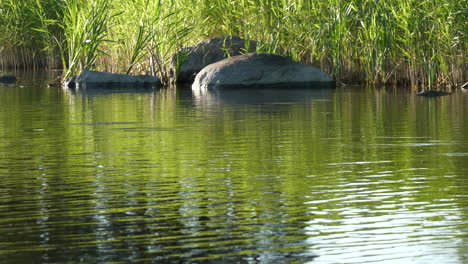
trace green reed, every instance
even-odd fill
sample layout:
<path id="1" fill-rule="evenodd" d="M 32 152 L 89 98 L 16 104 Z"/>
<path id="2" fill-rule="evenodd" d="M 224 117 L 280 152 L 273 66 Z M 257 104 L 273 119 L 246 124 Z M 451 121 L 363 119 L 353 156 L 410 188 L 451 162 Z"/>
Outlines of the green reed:
<path id="1" fill-rule="evenodd" d="M 115 25 L 109 33 L 113 41 L 109 43 L 106 48 L 111 56 L 106 58 L 102 58 L 101 63 L 107 65 L 114 65 L 105 67 L 106 70 L 113 71 L 131 73 L 146 73 L 160 76 L 163 83 L 169 83 L 169 65 L 172 54 L 183 46 L 190 28 L 188 24 L 183 22 L 184 16 L 175 6 L 176 1 L 132 0 L 114 0 L 113 5 L 114 9 L 122 13 L 111 21 Z"/>
<path id="2" fill-rule="evenodd" d="M 110 20 L 119 14 L 111 11 L 110 0 L 85 1 L 77 0 L 68 0 L 65 5 L 64 16 L 62 23 L 65 38 L 63 42 L 58 41 L 62 56 L 62 61 L 65 69 L 64 78 L 78 73 L 83 70 L 90 70 L 95 68 L 98 57 L 107 53 L 100 46 L 108 40 L 106 38 L 111 27 Z"/>
<path id="3" fill-rule="evenodd" d="M 282 54 L 302 62 L 323 68 L 337 80 L 346 83 L 389 84 L 402 84 L 417 87 L 457 87 L 467 81 L 467 34 L 468 22 L 466 0 L 392 0 L 388 1 L 366 0 L 325 0 L 321 1 L 299 0 L 122 0 L 23 0 L 0 0 L 0 28 L 5 34 L 0 37 L 0 64 L 5 65 L 6 57 L 11 58 L 18 54 L 56 54 L 57 46 L 62 50 L 64 66 L 68 69 L 75 67 L 70 73 L 86 68 L 93 68 L 117 72 L 158 74 L 167 83 L 170 58 L 180 47 L 193 44 L 205 38 L 226 35 L 236 35 L 246 39 L 259 41 L 258 51 Z M 19 55 L 18 64 L 22 63 Z"/>
<path id="4" fill-rule="evenodd" d="M 51 22 L 61 16 L 59 0 L 40 1 L 36 0 L 0 0 L 0 33 L 0 64 L 0 68 L 8 67 L 13 68 L 27 67 L 28 68 L 45 67 L 49 66 L 51 67 L 58 66 L 59 62 L 58 57 L 58 52 L 52 48 L 54 40 L 45 31 L 56 35 L 60 34 L 60 29 L 57 24 Z"/>

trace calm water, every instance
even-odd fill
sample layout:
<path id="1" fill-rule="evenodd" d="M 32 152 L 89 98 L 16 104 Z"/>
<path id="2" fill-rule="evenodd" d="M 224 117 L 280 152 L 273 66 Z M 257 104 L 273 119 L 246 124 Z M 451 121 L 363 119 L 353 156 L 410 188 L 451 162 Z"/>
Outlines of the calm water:
<path id="1" fill-rule="evenodd" d="M 468 94 L 457 94 L 440 98 L 419 98 L 405 91 L 355 88 L 317 91 L 292 91 L 287 93 L 276 90 L 238 91 L 194 95 L 188 89 L 128 92 L 124 91 L 76 93 L 46 87 L 44 75 L 25 76 L 14 86 L 0 85 L 0 263 L 328 263 L 437 263 L 468 264 Z"/>

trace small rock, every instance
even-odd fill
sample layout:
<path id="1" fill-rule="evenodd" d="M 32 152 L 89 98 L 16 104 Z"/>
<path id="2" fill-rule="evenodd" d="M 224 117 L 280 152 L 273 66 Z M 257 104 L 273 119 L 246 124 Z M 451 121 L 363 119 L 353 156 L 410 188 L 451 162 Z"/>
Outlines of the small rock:
<path id="1" fill-rule="evenodd" d="M 83 72 L 70 78 L 67 78 L 62 85 L 67 88 L 76 89 L 103 88 L 118 88 L 122 87 L 129 88 L 139 88 L 156 87 L 160 85 L 160 80 L 156 76 L 144 75 L 135 75 L 117 74 L 113 73 L 103 72 L 84 70 Z"/>
<path id="2" fill-rule="evenodd" d="M 4 83 L 9 84 L 16 82 L 17 79 L 14 75 L 10 74 L 6 74 L 1 76 L 0 77 L 0 83 Z"/>
<path id="3" fill-rule="evenodd" d="M 445 96 L 451 94 L 448 92 L 442 91 L 428 90 L 424 90 L 416 94 L 416 96 L 432 97 Z"/>

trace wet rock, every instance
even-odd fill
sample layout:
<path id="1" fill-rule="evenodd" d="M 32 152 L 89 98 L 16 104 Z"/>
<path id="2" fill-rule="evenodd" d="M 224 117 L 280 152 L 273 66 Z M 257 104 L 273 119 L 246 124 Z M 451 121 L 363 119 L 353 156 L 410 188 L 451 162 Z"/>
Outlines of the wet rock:
<path id="1" fill-rule="evenodd" d="M 442 91 L 428 90 L 424 90 L 416 94 L 417 96 L 432 97 L 445 96 L 451 94 L 448 92 Z"/>
<path id="2" fill-rule="evenodd" d="M 251 87 L 266 87 L 270 88 L 275 87 L 281 88 L 296 87 L 301 87 L 306 88 L 317 87 L 334 86 L 334 82 L 327 73 L 317 68 L 299 63 L 293 61 L 286 57 L 273 54 L 260 53 L 250 54 L 241 55 L 225 59 L 221 61 L 207 66 L 202 71 L 198 73 L 192 86 L 192 90 L 205 89 L 230 88 Z"/>
<path id="3" fill-rule="evenodd" d="M 64 87 L 74 89 L 106 88 L 145 88 L 156 87 L 160 85 L 160 80 L 156 76 L 144 75 L 133 75 L 119 74 L 104 72 L 93 71 L 85 70 L 79 74 L 67 79 L 63 84 Z"/>
<path id="4" fill-rule="evenodd" d="M 17 79 L 14 75 L 10 74 L 6 74 L 1 76 L 0 77 L 0 83 L 4 83 L 9 84 L 16 82 Z"/>
<path id="5" fill-rule="evenodd" d="M 194 81 L 196 74 L 208 65 L 222 60 L 228 57 L 252 52 L 256 50 L 256 41 L 246 40 L 235 36 L 233 37 L 221 37 L 204 40 L 195 46 L 183 48 L 174 55 L 171 62 L 171 72 L 172 78 L 175 78 L 178 83 L 191 83 Z M 177 69 L 177 65 L 180 64 L 178 71 Z"/>

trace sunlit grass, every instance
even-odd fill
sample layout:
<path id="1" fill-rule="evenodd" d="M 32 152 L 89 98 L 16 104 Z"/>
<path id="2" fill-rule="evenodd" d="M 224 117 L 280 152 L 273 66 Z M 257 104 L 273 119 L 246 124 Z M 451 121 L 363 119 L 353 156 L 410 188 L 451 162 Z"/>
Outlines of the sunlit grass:
<path id="1" fill-rule="evenodd" d="M 16 0 L 0 0 L 0 68 L 21 68 L 19 67 L 31 68 L 51 66 L 53 67 L 59 65 L 58 52 L 52 48 L 50 48 L 54 41 L 50 36 L 53 35 L 61 34 L 59 27 L 53 21 L 62 16 L 60 10 L 60 1 Z M 52 34 L 44 34 L 44 31 L 50 32 Z"/>
<path id="2" fill-rule="evenodd" d="M 205 38 L 232 35 L 259 42 L 258 50 L 286 55 L 302 62 L 323 68 L 337 80 L 346 83 L 389 84 L 402 84 L 414 87 L 457 87 L 466 82 L 468 70 L 466 29 L 468 25 L 466 0 L 407 0 L 375 1 L 359 0 L 352 1 L 332 0 L 317 1 L 301 0 L 162 0 L 157 1 L 143 0 L 51 0 L 47 1 L 33 0 L 0 0 L 0 28 L 4 33 L 0 38 L 0 66 L 20 66 L 43 65 L 45 60 L 53 61 L 61 48 L 66 76 L 85 68 L 91 68 L 126 73 L 148 73 L 158 75 L 168 83 L 168 66 L 172 55 L 182 46 L 193 44 Z"/>

